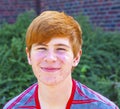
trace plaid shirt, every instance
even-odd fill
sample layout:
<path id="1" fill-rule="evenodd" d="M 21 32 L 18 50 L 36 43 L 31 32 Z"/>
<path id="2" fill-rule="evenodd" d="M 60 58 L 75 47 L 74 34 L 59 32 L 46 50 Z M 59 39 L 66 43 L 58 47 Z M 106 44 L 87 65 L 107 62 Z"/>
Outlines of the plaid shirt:
<path id="1" fill-rule="evenodd" d="M 73 86 L 71 95 L 66 107 L 66 109 L 119 109 L 114 103 L 110 101 L 106 98 L 94 91 L 90 89 L 84 85 L 79 82 L 75 80 L 73 80 Z M 26 90 L 16 97 L 11 100 L 5 105 L 3 109 L 41 109 L 40 106 L 40 104 L 38 98 L 38 85 L 39 84 L 35 83 Z"/>

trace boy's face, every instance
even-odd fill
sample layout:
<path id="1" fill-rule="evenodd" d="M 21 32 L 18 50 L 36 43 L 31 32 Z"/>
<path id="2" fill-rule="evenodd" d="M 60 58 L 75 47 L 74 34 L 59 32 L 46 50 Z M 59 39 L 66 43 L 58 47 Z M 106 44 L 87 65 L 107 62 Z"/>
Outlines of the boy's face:
<path id="1" fill-rule="evenodd" d="M 72 67 L 74 67 L 78 65 L 81 54 L 81 50 L 78 54 L 77 57 L 74 57 L 71 44 L 70 45 L 69 39 L 65 38 L 53 38 L 55 39 L 51 39 L 46 45 L 45 43 L 39 44 L 36 43 L 32 45 L 30 54 L 27 49 L 26 47 L 26 50 L 29 64 L 33 67 L 32 68 L 34 73 L 39 83 L 40 82 L 49 85 L 54 85 L 59 83 L 63 81 L 68 78 L 71 78 L 71 75 Z"/>

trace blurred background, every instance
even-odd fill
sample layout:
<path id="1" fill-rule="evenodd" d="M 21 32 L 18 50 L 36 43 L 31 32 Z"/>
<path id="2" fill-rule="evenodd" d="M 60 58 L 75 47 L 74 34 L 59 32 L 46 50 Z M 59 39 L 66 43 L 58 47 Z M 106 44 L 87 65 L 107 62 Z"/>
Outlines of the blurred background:
<path id="1" fill-rule="evenodd" d="M 120 1 L 118 0 L 0 0 L 0 23 L 3 23 L 3 21 L 7 21 L 9 23 L 13 23 L 15 22 L 18 15 L 23 12 L 31 10 L 31 9 L 35 11 L 38 16 L 42 11 L 48 10 L 52 10 L 63 11 L 70 15 L 76 16 L 80 14 L 81 13 L 84 15 L 89 17 L 89 21 L 95 26 L 98 26 L 103 28 L 104 30 L 109 31 L 116 31 L 114 30 L 120 31 Z"/>
<path id="2" fill-rule="evenodd" d="M 28 65 L 25 52 L 25 38 L 26 30 L 32 20 L 42 12 L 46 10 L 55 10 L 59 11 L 64 12 L 74 17 L 80 24 L 83 31 L 83 54 L 80 62 L 77 68 L 73 72 L 73 77 L 82 83 L 102 94 L 114 102 L 120 107 L 120 0 L 0 0 L 0 108 L 2 109 L 3 105 L 9 100 L 17 95 L 27 88 L 27 87 L 36 82 L 36 80 L 33 74 L 30 66 Z"/>

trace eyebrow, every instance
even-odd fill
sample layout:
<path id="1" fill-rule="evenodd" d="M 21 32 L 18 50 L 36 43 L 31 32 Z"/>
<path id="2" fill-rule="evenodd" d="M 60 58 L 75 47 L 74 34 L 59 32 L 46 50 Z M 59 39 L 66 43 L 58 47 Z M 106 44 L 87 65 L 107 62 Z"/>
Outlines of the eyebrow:
<path id="1" fill-rule="evenodd" d="M 55 46 L 61 46 L 65 47 L 70 48 L 68 45 L 64 44 L 60 44 L 62 43 L 58 44 L 55 44 Z"/>
<path id="2" fill-rule="evenodd" d="M 54 45 L 55 46 L 61 46 L 69 48 L 71 47 L 65 44 L 59 43 Z M 43 46 L 48 46 L 48 44 L 38 44 L 36 45 Z"/>

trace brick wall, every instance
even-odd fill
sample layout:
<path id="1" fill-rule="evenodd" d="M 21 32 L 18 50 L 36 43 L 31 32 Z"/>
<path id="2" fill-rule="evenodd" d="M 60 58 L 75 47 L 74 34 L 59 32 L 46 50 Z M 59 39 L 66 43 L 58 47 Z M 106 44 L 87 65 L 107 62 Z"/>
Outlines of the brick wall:
<path id="1" fill-rule="evenodd" d="M 15 22 L 15 20 L 18 15 L 19 14 L 31 9 L 37 10 L 36 9 L 36 4 L 35 0 L 0 0 L 0 23 L 4 22 L 2 21 L 8 21 L 6 22 L 11 23 Z"/>
<path id="2" fill-rule="evenodd" d="M 69 14 L 70 15 L 76 16 L 77 15 L 80 13 L 82 13 L 90 18 L 90 22 L 95 26 L 101 27 L 106 31 L 120 31 L 120 0 L 0 0 L 0 21 L 1 23 L 3 19 L 7 20 L 7 22 L 12 23 L 14 22 L 18 14 L 28 10 L 33 9 L 38 13 L 43 11 L 46 10 L 54 10 L 63 11 Z"/>

